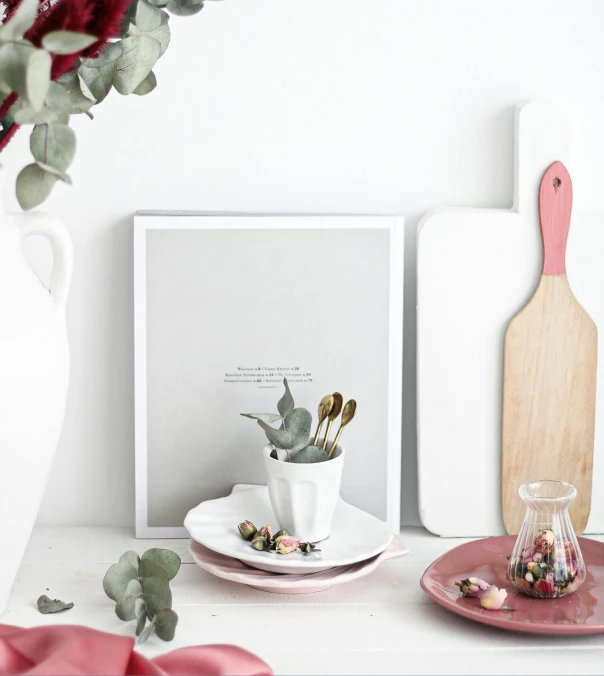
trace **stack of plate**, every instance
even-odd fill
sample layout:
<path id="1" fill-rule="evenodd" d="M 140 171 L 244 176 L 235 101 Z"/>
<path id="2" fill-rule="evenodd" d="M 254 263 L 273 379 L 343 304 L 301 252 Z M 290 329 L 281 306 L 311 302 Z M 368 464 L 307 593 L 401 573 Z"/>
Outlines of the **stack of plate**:
<path id="1" fill-rule="evenodd" d="M 318 545 L 322 551 L 305 555 L 298 551 L 287 555 L 256 551 L 239 535 L 237 524 L 249 519 L 258 528 L 270 523 L 276 531 L 279 525 L 271 509 L 267 486 L 236 485 L 228 497 L 204 502 L 189 512 L 184 523 L 191 537 L 190 552 L 198 565 L 216 576 L 266 591 L 289 594 L 318 592 L 369 574 L 384 560 L 403 556 L 409 552 L 402 542 L 393 536 L 386 523 L 341 500 L 336 508 L 330 537 Z"/>

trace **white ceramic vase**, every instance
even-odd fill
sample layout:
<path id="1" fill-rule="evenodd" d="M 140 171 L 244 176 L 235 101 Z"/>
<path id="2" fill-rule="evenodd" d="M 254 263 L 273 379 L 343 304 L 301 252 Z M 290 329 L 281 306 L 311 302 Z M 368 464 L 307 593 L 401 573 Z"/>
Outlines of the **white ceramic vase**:
<path id="1" fill-rule="evenodd" d="M 37 212 L 0 214 L 0 549 L 0 614 L 4 610 L 10 590 L 36 519 L 47 481 L 63 422 L 69 376 L 69 353 L 65 317 L 65 307 L 71 279 L 73 258 L 71 241 L 65 228 L 49 215 Z M 43 235 L 50 240 L 54 258 L 50 293 L 42 284 L 23 256 L 21 243 L 30 235 Z"/>
<path id="2" fill-rule="evenodd" d="M 342 447 L 337 446 L 332 460 L 316 463 L 296 463 L 284 462 L 271 457 L 274 446 L 269 443 L 263 450 L 265 466 L 268 477 L 268 489 L 272 508 L 281 529 L 285 529 L 292 535 L 300 536 L 303 541 L 316 542 L 324 540 L 329 536 L 332 522 L 339 495 L 345 452 Z"/>

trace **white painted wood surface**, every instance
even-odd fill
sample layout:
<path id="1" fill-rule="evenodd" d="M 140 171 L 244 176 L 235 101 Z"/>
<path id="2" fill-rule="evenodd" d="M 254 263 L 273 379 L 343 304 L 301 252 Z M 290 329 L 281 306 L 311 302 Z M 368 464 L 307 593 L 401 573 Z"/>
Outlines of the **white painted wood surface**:
<path id="1" fill-rule="evenodd" d="M 572 175 L 572 162 L 568 161 L 568 124 L 563 112 L 546 103 L 530 103 L 519 108 L 516 121 L 516 158 L 514 208 L 510 209 L 444 209 L 429 213 L 420 221 L 418 239 L 418 458 L 420 513 L 424 525 L 433 533 L 445 536 L 476 536 L 505 534 L 501 512 L 501 436 L 504 333 L 510 321 L 527 302 L 537 286 L 542 264 L 542 247 L 538 213 L 538 188 L 543 173 L 554 160 L 563 160 Z M 573 214 L 566 258 L 569 282 L 576 297 L 599 327 L 599 353 L 604 353 L 604 214 Z M 586 533 L 604 533 L 604 360 L 598 367 L 592 502 Z"/>
<path id="2" fill-rule="evenodd" d="M 1 622 L 24 626 L 64 624 L 81 624 L 102 630 L 131 636 L 134 623 L 123 623 L 114 615 L 112 602 L 103 594 L 102 579 L 107 568 L 128 548 L 141 552 L 153 546 L 171 547 L 183 557 L 184 565 L 172 584 L 175 610 L 181 617 L 174 642 L 166 644 L 153 637 L 139 650 L 148 656 L 188 645 L 214 643 L 235 643 L 259 655 L 279 674 L 508 674 L 513 673 L 556 674 L 601 674 L 604 661 L 604 635 L 572 638 L 530 636 L 505 632 L 476 624 L 451 614 L 431 601 L 418 586 L 421 574 L 434 559 L 467 539 L 441 539 L 416 528 L 405 529 L 401 536 L 412 551 L 407 557 L 386 562 L 369 577 L 318 594 L 287 596 L 270 594 L 215 578 L 192 563 L 185 540 L 135 540 L 130 529 L 100 528 L 36 528 Z M 42 593 L 76 603 L 72 611 L 43 617 L 36 609 L 36 600 Z"/>

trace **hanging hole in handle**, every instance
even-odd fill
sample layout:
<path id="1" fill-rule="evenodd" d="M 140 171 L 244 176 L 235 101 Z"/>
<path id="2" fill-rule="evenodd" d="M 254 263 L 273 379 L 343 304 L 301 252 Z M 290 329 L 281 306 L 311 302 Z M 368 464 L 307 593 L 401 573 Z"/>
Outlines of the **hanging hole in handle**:
<path id="1" fill-rule="evenodd" d="M 561 183 L 561 180 L 557 177 L 552 180 L 552 184 L 555 190 L 556 190 L 560 187 Z"/>

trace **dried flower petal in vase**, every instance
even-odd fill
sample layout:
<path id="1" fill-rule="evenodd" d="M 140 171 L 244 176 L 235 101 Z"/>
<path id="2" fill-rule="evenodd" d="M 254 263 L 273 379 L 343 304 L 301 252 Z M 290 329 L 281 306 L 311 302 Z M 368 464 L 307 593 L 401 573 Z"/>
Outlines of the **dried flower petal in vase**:
<path id="1" fill-rule="evenodd" d="M 519 488 L 519 494 L 527 506 L 527 512 L 511 556 L 507 576 L 520 592 L 539 598 L 554 598 L 566 595 L 576 590 L 585 578 L 585 566 L 576 536 L 572 527 L 568 511 L 568 507 L 576 495 L 576 489 L 568 483 L 550 480 L 525 483 Z"/>

